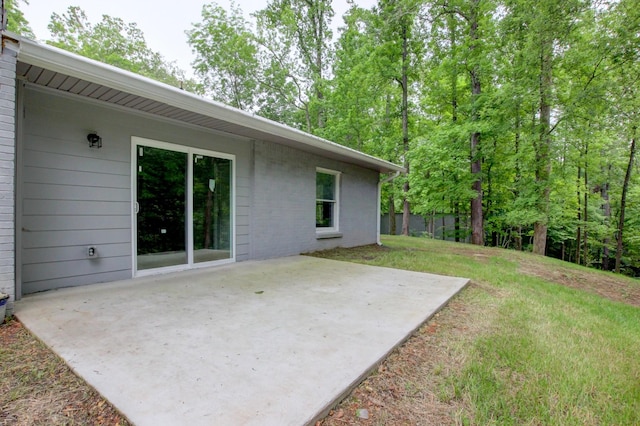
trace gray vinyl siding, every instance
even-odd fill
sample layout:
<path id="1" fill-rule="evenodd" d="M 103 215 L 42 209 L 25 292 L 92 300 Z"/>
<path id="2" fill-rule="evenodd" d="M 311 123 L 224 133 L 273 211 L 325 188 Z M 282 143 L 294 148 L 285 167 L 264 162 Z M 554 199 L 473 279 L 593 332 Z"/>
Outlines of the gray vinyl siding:
<path id="1" fill-rule="evenodd" d="M 15 80 L 16 52 L 12 43 L 8 40 L 3 44 L 0 59 L 0 291 L 11 296 L 8 306 L 11 312 L 16 295 L 15 290 L 15 175 L 16 166 L 15 127 L 16 85 Z"/>
<path id="2" fill-rule="evenodd" d="M 291 147 L 260 141 L 255 143 L 254 164 L 255 181 L 253 205 L 254 209 L 251 238 L 252 258 L 267 258 L 291 255 L 336 247 L 350 247 L 375 243 L 377 239 L 377 184 L 379 176 L 377 172 L 304 152 Z M 340 238 L 317 239 L 315 223 L 316 167 L 340 171 L 339 226 Z"/>
<path id="3" fill-rule="evenodd" d="M 28 86 L 24 92 L 25 113 L 21 151 L 23 168 L 20 203 L 22 212 L 22 293 L 30 293 L 49 289 L 130 278 L 132 274 L 131 153 L 131 137 L 134 136 L 236 155 L 236 260 L 249 259 L 249 237 L 251 186 L 250 160 L 251 142 L 202 130 L 82 99 Z M 94 130 L 103 138 L 103 148 L 89 149 L 85 135 Z M 98 247 L 98 259 L 87 259 L 85 248 L 90 245 Z"/>

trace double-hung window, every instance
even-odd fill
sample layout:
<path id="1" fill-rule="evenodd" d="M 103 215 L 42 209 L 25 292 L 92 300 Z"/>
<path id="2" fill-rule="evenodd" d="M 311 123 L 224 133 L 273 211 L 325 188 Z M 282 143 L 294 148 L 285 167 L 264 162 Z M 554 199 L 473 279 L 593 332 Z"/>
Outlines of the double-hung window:
<path id="1" fill-rule="evenodd" d="M 338 217 L 339 219 L 339 202 L 340 172 L 318 168 L 316 170 L 316 232 L 337 232 L 339 229 Z"/>

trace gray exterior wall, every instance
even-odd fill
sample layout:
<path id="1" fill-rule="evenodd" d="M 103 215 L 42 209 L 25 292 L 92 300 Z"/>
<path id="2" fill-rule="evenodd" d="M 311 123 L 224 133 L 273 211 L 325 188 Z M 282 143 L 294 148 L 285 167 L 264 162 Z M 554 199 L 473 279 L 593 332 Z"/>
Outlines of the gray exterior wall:
<path id="1" fill-rule="evenodd" d="M 17 51 L 17 47 L 7 40 L 4 44 L 2 53 L 0 57 L 0 292 L 11 295 L 8 307 L 10 313 L 15 299 L 15 213 L 15 171 L 16 157 L 15 136 L 16 76 L 15 71 Z"/>
<path id="2" fill-rule="evenodd" d="M 18 280 L 23 294 L 57 288 L 126 279 L 132 277 L 131 140 L 133 136 L 236 155 L 236 260 L 271 258 L 343 246 L 347 247 L 376 243 L 378 172 L 305 152 L 283 145 L 234 137 L 71 95 L 60 94 L 50 90 L 29 85 L 19 88 L 23 117 L 21 121 L 22 137 L 18 138 L 18 260 Z M 315 226 L 316 167 L 340 171 L 339 238 L 318 238 Z M 102 149 L 90 149 L 85 136 L 95 130 L 103 139 Z M 87 246 L 97 246 L 98 258 L 90 259 L 86 255 Z M 6 275 L 6 288 L 13 290 L 13 275 Z M 1 175 L 13 180 L 14 168 L 9 168 Z M 6 246 L 9 260 L 14 260 L 13 244 Z M 6 225 L 13 241 L 13 221 Z"/>
<path id="3" fill-rule="evenodd" d="M 251 257 L 259 259 L 291 255 L 336 247 L 349 247 L 376 243 L 377 236 L 377 184 L 379 176 L 377 172 L 311 154 L 289 147 L 261 141 L 255 143 L 254 162 L 255 179 L 251 239 Z M 316 166 L 341 172 L 340 184 L 339 231 L 343 234 L 341 238 L 317 239 L 315 226 Z"/>
<path id="4" fill-rule="evenodd" d="M 26 87 L 24 91 L 24 135 L 20 148 L 22 159 L 21 205 L 22 293 L 29 293 L 47 289 L 123 279 L 132 277 L 131 152 L 131 137 L 135 136 L 236 155 L 236 260 L 245 260 L 249 257 L 250 167 L 251 141 L 219 135 L 176 123 L 70 96 L 55 94 L 45 89 Z M 103 139 L 103 148 L 89 149 L 85 136 L 95 130 Z M 86 259 L 87 245 L 96 245 L 99 255 L 97 259 Z"/>

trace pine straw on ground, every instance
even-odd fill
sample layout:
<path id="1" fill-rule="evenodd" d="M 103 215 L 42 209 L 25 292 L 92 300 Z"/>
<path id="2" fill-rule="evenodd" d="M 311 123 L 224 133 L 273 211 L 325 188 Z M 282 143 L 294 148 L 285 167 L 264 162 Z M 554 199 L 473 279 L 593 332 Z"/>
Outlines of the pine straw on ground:
<path id="1" fill-rule="evenodd" d="M 130 424 L 116 410 L 89 385 L 73 373 L 71 369 L 56 355 L 24 328 L 20 322 L 14 319 L 0 325 L 0 425 L 126 425 Z"/>
<path id="2" fill-rule="evenodd" d="M 465 360 L 461 356 L 462 351 L 458 350 L 468 336 L 476 335 L 491 320 L 468 299 L 469 293 L 488 292 L 494 297 L 501 297 L 495 290 L 472 282 L 467 288 L 465 295 L 455 297 L 449 304 L 415 332 L 404 344 L 393 351 L 382 364 L 325 418 L 317 422 L 315 426 L 372 425 L 439 425 L 462 424 L 463 412 L 468 417 L 470 407 L 460 398 L 451 398 L 452 392 L 447 381 L 453 372 L 462 369 Z M 365 419 L 361 414 L 366 410 Z"/>

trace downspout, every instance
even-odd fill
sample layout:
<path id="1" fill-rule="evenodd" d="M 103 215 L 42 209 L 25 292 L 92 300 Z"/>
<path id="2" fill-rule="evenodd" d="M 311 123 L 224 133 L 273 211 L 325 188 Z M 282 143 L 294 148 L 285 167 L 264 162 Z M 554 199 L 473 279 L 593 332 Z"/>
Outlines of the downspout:
<path id="1" fill-rule="evenodd" d="M 381 196 L 382 184 L 390 182 L 398 177 L 402 172 L 398 170 L 395 174 L 384 179 L 379 181 L 377 189 L 378 193 L 377 200 L 378 198 L 377 213 L 377 243 L 380 247 L 382 245 L 381 240 L 380 228 L 381 222 Z"/>

